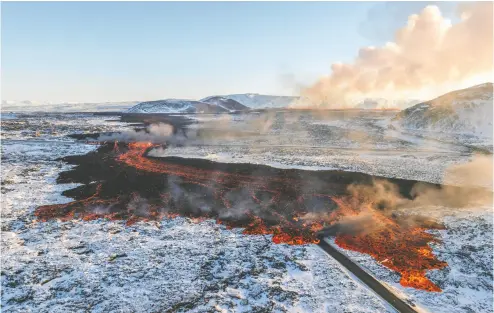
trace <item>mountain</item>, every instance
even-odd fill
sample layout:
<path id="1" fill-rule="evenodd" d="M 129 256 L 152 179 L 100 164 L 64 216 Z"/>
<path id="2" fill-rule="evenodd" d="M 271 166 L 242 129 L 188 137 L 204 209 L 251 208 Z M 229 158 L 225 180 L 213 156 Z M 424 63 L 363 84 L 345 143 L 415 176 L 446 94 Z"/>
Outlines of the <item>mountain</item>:
<path id="1" fill-rule="evenodd" d="M 492 138 L 493 126 L 493 85 L 491 82 L 464 89 L 450 92 L 432 100 L 415 105 L 400 112 L 393 120 L 394 125 L 407 129 L 432 131 L 472 135 Z"/>
<path id="2" fill-rule="evenodd" d="M 246 110 L 249 108 L 235 101 L 219 97 L 210 97 L 202 101 L 175 99 L 170 99 L 153 101 L 143 102 L 138 104 L 126 111 L 128 113 L 223 113 L 241 110 Z"/>
<path id="3" fill-rule="evenodd" d="M 206 103 L 217 105 L 226 109 L 226 110 L 233 111 L 238 111 L 247 110 L 250 108 L 242 104 L 237 101 L 220 96 L 210 96 L 199 101 Z"/>
<path id="4" fill-rule="evenodd" d="M 287 107 L 289 104 L 298 99 L 297 97 L 264 95 L 250 93 L 248 94 L 235 94 L 224 96 L 210 96 L 200 100 L 169 99 L 143 102 L 134 101 L 120 102 L 86 103 L 64 102 L 58 103 L 54 102 L 20 101 L 14 101 L 2 100 L 1 112 L 84 112 L 123 111 L 130 113 L 220 113 L 272 107 L 275 108 Z"/>
<path id="5" fill-rule="evenodd" d="M 270 108 L 277 108 L 288 107 L 290 104 L 298 99 L 298 97 L 290 96 L 284 96 L 264 95 L 253 93 L 248 93 L 246 94 L 238 94 L 224 95 L 220 97 L 237 101 L 243 105 L 253 109 Z"/>

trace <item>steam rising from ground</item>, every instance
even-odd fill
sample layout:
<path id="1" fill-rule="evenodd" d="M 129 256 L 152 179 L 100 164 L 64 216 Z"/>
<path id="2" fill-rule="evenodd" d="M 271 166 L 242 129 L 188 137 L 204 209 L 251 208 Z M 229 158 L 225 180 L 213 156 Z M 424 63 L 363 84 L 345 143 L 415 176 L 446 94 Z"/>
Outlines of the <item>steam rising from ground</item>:
<path id="1" fill-rule="evenodd" d="M 310 101 L 294 105 L 327 108 L 337 108 L 350 106 L 352 99 L 365 96 L 394 98 L 416 96 L 421 93 L 430 91 L 431 86 L 437 94 L 439 85 L 450 89 L 459 88 L 462 83 L 474 84 L 470 80 L 479 76 L 491 78 L 493 69 L 493 2 L 479 2 L 459 5 L 458 10 L 460 21 L 454 25 L 443 17 L 437 6 L 427 6 L 420 13 L 409 16 L 406 26 L 396 31 L 394 40 L 381 47 L 365 47 L 360 50 L 353 64 L 336 63 L 331 66 L 332 72 L 328 77 L 322 78 L 315 84 L 301 92 Z"/>
<path id="2" fill-rule="evenodd" d="M 475 155 L 470 162 L 451 166 L 446 172 L 444 182 L 446 184 L 440 187 L 435 187 L 421 183 L 416 183 L 411 192 L 412 200 L 401 197 L 398 192 L 398 188 L 387 181 L 375 181 L 373 186 L 369 187 L 361 186 L 350 186 L 349 190 L 355 200 L 364 198 L 365 202 L 375 203 L 378 208 L 382 209 L 406 207 L 418 207 L 425 208 L 433 206 L 438 206 L 454 208 L 470 208 L 492 204 L 493 198 L 492 192 L 483 188 L 478 188 L 484 183 L 488 181 L 492 181 L 493 160 L 491 155 Z M 448 185 L 453 182 L 452 177 L 454 177 L 454 182 L 461 181 L 461 186 Z"/>
<path id="3" fill-rule="evenodd" d="M 445 186 L 440 189 L 427 188 L 422 184 L 417 184 L 412 191 L 412 194 L 415 198 L 413 204 L 423 206 L 427 205 L 446 206 L 455 208 L 471 207 L 487 205 L 492 205 L 492 193 L 488 193 L 483 189 L 475 188 L 478 186 L 492 186 L 493 160 L 492 155 L 475 155 L 471 161 L 467 163 L 452 166 L 446 171 L 444 180 Z M 459 185 L 460 188 L 451 187 L 450 185 Z"/>
<path id="4" fill-rule="evenodd" d="M 390 217 L 399 215 L 398 222 L 411 227 L 429 222 L 426 218 L 419 215 L 400 214 L 402 210 L 414 209 L 419 214 L 423 214 L 429 210 L 440 209 L 444 207 L 460 209 L 465 208 L 473 209 L 486 206 L 493 206 L 493 195 L 492 191 L 477 187 L 487 181 L 492 182 L 493 161 L 492 156 L 476 155 L 470 162 L 452 166 L 445 175 L 445 183 L 450 183 L 453 176 L 456 181 L 461 180 L 461 186 L 453 186 L 447 185 L 436 187 L 429 184 L 417 183 L 413 188 L 411 194 L 412 199 L 406 198 L 401 195 L 397 186 L 386 180 L 374 180 L 372 185 L 350 185 L 348 189 L 349 195 L 345 200 L 345 204 L 357 210 L 358 214 L 341 216 L 336 222 L 322 231 L 328 235 L 333 235 L 341 233 L 352 234 L 364 234 L 379 231 L 382 227 L 386 227 L 378 216 L 372 213 L 378 212 Z M 311 213 L 303 218 L 309 220 L 320 218 L 322 216 Z"/>
<path id="5" fill-rule="evenodd" d="M 479 154 L 474 156 L 470 162 L 451 166 L 445 173 L 444 184 L 458 184 L 466 186 L 478 185 L 481 186 L 492 186 L 493 174 L 493 160 L 492 155 L 485 155 Z"/>

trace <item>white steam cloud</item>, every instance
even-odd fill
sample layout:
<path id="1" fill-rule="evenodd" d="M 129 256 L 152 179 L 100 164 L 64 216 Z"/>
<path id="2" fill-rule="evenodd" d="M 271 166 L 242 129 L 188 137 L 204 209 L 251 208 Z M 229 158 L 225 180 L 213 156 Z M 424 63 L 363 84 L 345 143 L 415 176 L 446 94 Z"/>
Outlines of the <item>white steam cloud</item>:
<path id="1" fill-rule="evenodd" d="M 356 98 L 381 96 L 393 98 L 416 96 L 435 88 L 436 93 L 439 86 L 451 88 L 469 87 L 463 84 L 474 84 L 471 80 L 476 78 L 491 79 L 493 70 L 493 2 L 479 2 L 459 5 L 458 10 L 460 21 L 454 24 L 444 18 L 437 6 L 427 6 L 418 14 L 409 15 L 406 26 L 396 31 L 394 40 L 381 47 L 363 47 L 352 64 L 334 63 L 331 75 L 320 79 L 316 84 L 303 90 L 302 94 L 309 103 L 299 103 L 294 106 L 307 106 L 327 108 L 346 107 Z"/>
<path id="2" fill-rule="evenodd" d="M 145 130 L 135 131 L 137 130 L 130 130 L 122 132 L 111 134 L 106 134 L 100 135 L 97 139 L 97 141 L 111 141 L 134 142 L 149 142 L 159 144 L 165 143 L 173 139 L 178 140 L 178 136 L 174 136 L 173 131 L 173 126 L 163 123 L 157 124 L 152 124 L 148 126 Z"/>

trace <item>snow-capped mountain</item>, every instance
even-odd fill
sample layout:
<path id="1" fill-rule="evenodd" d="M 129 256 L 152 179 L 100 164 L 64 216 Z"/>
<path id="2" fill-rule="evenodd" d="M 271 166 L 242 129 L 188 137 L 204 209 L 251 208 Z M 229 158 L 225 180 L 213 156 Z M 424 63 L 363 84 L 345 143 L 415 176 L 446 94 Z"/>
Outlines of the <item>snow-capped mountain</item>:
<path id="1" fill-rule="evenodd" d="M 199 101 L 206 103 L 217 105 L 226 109 L 230 111 L 236 111 L 247 110 L 250 108 L 234 100 L 219 96 L 210 96 Z"/>
<path id="2" fill-rule="evenodd" d="M 201 101 L 177 99 L 170 99 L 142 102 L 138 104 L 126 111 L 128 113 L 222 113 L 248 109 L 248 108 L 235 101 L 228 101 L 228 99 L 223 99 L 219 97 L 211 97 L 205 101 Z"/>
<path id="3" fill-rule="evenodd" d="M 171 99 L 143 102 L 126 111 L 128 113 L 217 113 L 237 111 L 241 111 L 251 109 L 288 107 L 294 101 L 299 98 L 288 96 L 279 96 L 263 95 L 250 93 L 248 94 L 237 94 L 221 96 L 210 96 L 197 101 L 195 100 Z"/>
<path id="4" fill-rule="evenodd" d="M 288 107 L 294 101 L 298 99 L 297 97 L 264 95 L 249 93 L 247 94 L 235 94 L 223 96 L 211 96 L 198 100 L 176 99 L 169 99 L 141 102 L 137 101 L 117 102 L 91 103 L 62 102 L 58 103 L 54 102 L 20 101 L 2 100 L 1 112 L 85 112 L 124 111 L 128 113 L 217 113 L 239 111 L 251 109 Z"/>
<path id="5" fill-rule="evenodd" d="M 248 107 L 253 109 L 270 108 L 276 108 L 289 107 L 292 102 L 296 101 L 299 97 L 289 96 L 284 96 L 264 95 L 253 93 L 248 93 L 244 94 L 235 94 L 220 96 L 228 99 L 234 100 Z"/>
<path id="6" fill-rule="evenodd" d="M 46 102 L 23 100 L 24 101 L 2 100 L 1 105 L 1 112 L 61 112 L 59 113 L 68 112 L 92 112 L 119 111 L 127 109 L 138 103 L 138 101 L 114 102 L 91 103 L 73 102 Z"/>
<path id="7" fill-rule="evenodd" d="M 439 132 L 465 134 L 492 138 L 493 128 L 493 83 L 485 83 L 468 88 L 451 92 L 429 101 L 420 103 L 402 111 L 393 119 L 393 124 L 406 129 L 432 131 Z"/>

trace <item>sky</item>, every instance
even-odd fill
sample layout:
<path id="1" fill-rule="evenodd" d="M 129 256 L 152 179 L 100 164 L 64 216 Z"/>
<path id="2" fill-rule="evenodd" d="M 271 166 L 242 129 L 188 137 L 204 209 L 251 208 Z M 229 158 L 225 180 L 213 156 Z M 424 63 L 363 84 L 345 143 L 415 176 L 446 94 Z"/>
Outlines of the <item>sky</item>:
<path id="1" fill-rule="evenodd" d="M 380 45 L 392 39 L 394 30 L 404 25 L 409 14 L 418 12 L 429 3 L 411 2 L 392 3 L 376 2 L 2 2 L 1 7 L 1 56 L 2 100 L 28 100 L 54 102 L 142 101 L 169 98 L 199 99 L 210 95 L 240 93 L 296 95 L 299 87 L 313 83 L 322 75 L 328 75 L 332 62 L 352 62 L 361 46 Z M 442 14 L 453 16 L 454 3 L 440 2 Z"/>

